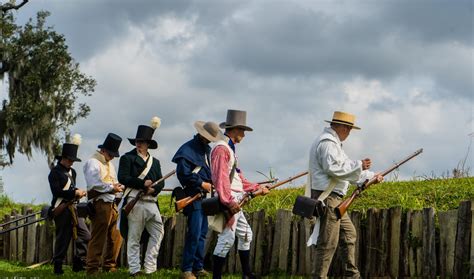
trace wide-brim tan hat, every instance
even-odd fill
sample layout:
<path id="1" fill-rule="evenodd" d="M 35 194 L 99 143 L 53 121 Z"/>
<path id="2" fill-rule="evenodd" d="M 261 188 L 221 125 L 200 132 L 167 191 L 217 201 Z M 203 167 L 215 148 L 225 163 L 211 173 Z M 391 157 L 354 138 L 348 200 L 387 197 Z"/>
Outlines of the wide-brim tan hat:
<path id="1" fill-rule="evenodd" d="M 222 132 L 219 128 L 219 127 L 216 123 L 212 122 L 197 121 L 193 124 L 199 134 L 211 142 L 216 142 L 220 140 L 224 140 L 225 138 L 224 134 Z"/>
<path id="2" fill-rule="evenodd" d="M 246 124 L 246 111 L 234 110 L 229 109 L 227 112 L 227 116 L 225 122 L 220 123 L 219 127 L 223 129 L 234 128 L 240 128 L 246 131 L 253 131 L 253 129 Z"/>
<path id="3" fill-rule="evenodd" d="M 327 120 L 325 120 L 326 122 L 331 123 L 335 123 L 344 125 L 352 127 L 353 129 L 357 129 L 360 130 L 361 128 L 354 125 L 355 121 L 355 115 L 344 112 L 339 111 L 335 111 L 333 114 L 333 117 L 331 121 Z"/>

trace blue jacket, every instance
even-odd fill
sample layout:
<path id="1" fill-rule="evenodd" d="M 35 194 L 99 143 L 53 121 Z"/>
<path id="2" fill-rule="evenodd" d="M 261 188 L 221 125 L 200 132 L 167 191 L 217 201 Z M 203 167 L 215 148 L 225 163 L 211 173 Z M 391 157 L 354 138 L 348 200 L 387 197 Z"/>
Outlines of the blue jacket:
<path id="1" fill-rule="evenodd" d="M 210 162 L 206 162 L 206 154 L 209 161 L 210 159 L 210 152 L 211 148 L 200 140 L 198 135 L 195 135 L 192 139 L 182 145 L 173 157 L 172 162 L 177 163 L 176 173 L 178 179 L 185 190 L 185 193 L 189 196 L 194 195 L 202 191 L 202 187 L 201 189 L 202 182 L 212 182 L 211 171 L 209 166 Z M 192 173 L 196 166 L 202 167 L 198 173 Z"/>

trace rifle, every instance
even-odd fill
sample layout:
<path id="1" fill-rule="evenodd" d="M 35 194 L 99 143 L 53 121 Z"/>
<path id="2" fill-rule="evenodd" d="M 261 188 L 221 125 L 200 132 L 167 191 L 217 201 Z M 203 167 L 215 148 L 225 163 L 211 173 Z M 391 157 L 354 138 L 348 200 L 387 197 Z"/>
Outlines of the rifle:
<path id="1" fill-rule="evenodd" d="M 124 210 L 127 217 L 131 211 L 140 198 L 141 198 L 145 195 L 145 191 L 143 190 L 141 190 L 133 199 L 124 206 L 122 210 Z M 149 188 L 153 187 L 162 182 L 168 178 L 175 174 L 175 172 L 177 171 L 173 170 L 167 174 L 153 183 Z"/>
<path id="2" fill-rule="evenodd" d="M 178 212 L 185 208 L 187 206 L 192 203 L 196 200 L 202 197 L 203 195 L 202 193 L 198 193 L 193 196 L 189 196 L 176 201 L 175 204 L 175 208 L 176 212 Z M 276 178 L 269 180 L 256 183 L 260 185 L 263 184 L 273 183 L 279 180 Z M 279 184 L 277 187 L 280 186 Z"/>
<path id="3" fill-rule="evenodd" d="M 338 219 L 340 219 L 346 212 L 348 208 L 352 203 L 361 193 L 363 191 L 372 185 L 376 183 L 377 179 L 375 176 L 371 180 L 368 179 L 361 184 L 357 185 L 357 187 L 349 198 L 345 200 L 335 208 L 335 212 Z M 403 160 L 399 162 L 394 164 L 393 166 L 386 170 L 381 173 L 382 176 L 385 176 L 405 163 L 423 152 L 423 149 L 421 148 Z"/>
<path id="4" fill-rule="evenodd" d="M 249 192 L 245 193 L 242 199 L 239 203 L 240 207 L 244 205 L 252 199 L 257 196 L 262 195 L 263 192 L 262 189 L 259 189 L 253 192 Z M 267 186 L 268 190 L 271 190 L 285 184 L 294 180 L 298 178 L 308 174 L 308 171 L 304 171 L 294 176 L 282 181 L 272 185 L 268 187 Z"/>

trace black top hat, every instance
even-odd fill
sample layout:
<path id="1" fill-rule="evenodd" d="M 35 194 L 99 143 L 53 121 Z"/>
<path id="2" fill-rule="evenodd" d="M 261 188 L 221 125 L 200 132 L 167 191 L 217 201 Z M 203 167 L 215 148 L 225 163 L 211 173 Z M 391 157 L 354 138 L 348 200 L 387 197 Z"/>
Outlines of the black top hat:
<path id="1" fill-rule="evenodd" d="M 159 146 L 158 145 L 156 141 L 152 139 L 153 134 L 155 130 L 152 127 L 144 125 L 139 125 L 137 130 L 136 137 L 132 139 L 133 138 L 128 138 L 129 142 L 133 145 L 135 145 L 136 140 L 145 141 L 149 144 L 149 149 L 155 149 Z"/>
<path id="2" fill-rule="evenodd" d="M 62 147 L 62 154 L 54 157 L 58 160 L 60 160 L 63 158 L 69 159 L 73 161 L 80 162 L 81 162 L 81 159 L 77 158 L 78 145 L 69 143 L 64 143 Z"/>
<path id="3" fill-rule="evenodd" d="M 99 145 L 98 148 L 104 149 L 111 155 L 115 157 L 119 157 L 120 156 L 118 150 L 120 146 L 122 139 L 121 137 L 113 133 L 109 133 L 106 138 L 103 144 Z"/>

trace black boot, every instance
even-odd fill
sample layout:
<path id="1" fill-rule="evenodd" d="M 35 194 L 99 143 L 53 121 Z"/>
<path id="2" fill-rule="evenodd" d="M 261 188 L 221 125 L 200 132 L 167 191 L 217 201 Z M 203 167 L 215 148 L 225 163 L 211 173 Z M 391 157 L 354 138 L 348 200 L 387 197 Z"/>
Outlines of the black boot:
<path id="1" fill-rule="evenodd" d="M 250 251 L 248 250 L 238 250 L 241 263 L 243 275 L 242 278 L 247 279 L 252 279 L 256 278 L 256 275 L 251 272 L 250 265 Z"/>
<path id="2" fill-rule="evenodd" d="M 221 257 L 214 255 L 213 256 L 213 279 L 221 279 L 222 275 L 222 272 L 224 265 L 226 257 Z"/>
<path id="3" fill-rule="evenodd" d="M 86 263 L 85 260 L 82 259 L 78 257 L 74 257 L 73 261 L 72 270 L 74 272 L 79 272 L 85 270 Z"/>
<path id="4" fill-rule="evenodd" d="M 62 268 L 62 262 L 54 262 L 54 274 L 59 275 L 63 274 L 64 272 Z"/>

